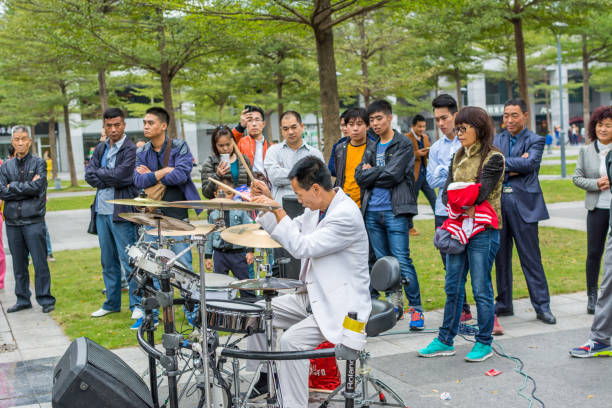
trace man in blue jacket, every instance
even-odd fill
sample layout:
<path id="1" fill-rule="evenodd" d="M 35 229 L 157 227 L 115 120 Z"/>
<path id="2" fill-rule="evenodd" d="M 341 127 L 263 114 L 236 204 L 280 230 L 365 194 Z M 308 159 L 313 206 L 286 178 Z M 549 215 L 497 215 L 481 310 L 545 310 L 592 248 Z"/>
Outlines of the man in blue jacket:
<path id="1" fill-rule="evenodd" d="M 545 141 L 543 137 L 537 135 L 525 127 L 529 117 L 526 103 L 521 99 L 512 99 L 507 101 L 504 108 L 503 121 L 506 130 L 495 136 L 494 145 L 502 151 L 506 160 L 506 169 L 503 182 L 501 202 L 502 208 L 503 228 L 500 232 L 500 246 L 495 263 L 498 295 L 496 299 L 495 311 L 498 316 L 513 316 L 512 293 L 512 258 L 513 240 L 516 245 L 521 265 L 525 276 L 530 298 L 538 319 L 547 324 L 556 324 L 556 319 L 550 309 L 550 297 L 545 273 L 542 264 L 538 233 L 538 222 L 549 218 L 539 181 L 538 174 Z"/>
<path id="2" fill-rule="evenodd" d="M 108 203 L 106 200 L 135 198 L 139 193 L 132 181 L 136 156 L 136 146 L 124 133 L 126 124 L 123 111 L 117 108 L 110 108 L 103 113 L 103 122 L 106 140 L 97 145 L 86 167 L 85 178 L 88 184 L 97 189 L 94 207 L 96 214 L 96 227 L 100 244 L 102 271 L 107 298 L 101 308 L 90 315 L 94 317 L 101 317 L 114 312 L 119 312 L 121 307 L 122 267 L 127 275 L 131 273 L 126 248 L 137 240 L 137 231 L 135 225 L 119 217 L 119 213 L 136 211 L 133 207 Z M 133 293 L 137 288 L 135 280 L 130 280 L 129 285 L 129 306 L 132 311 L 132 319 L 138 319 L 144 315 L 140 306 L 140 298 Z"/>

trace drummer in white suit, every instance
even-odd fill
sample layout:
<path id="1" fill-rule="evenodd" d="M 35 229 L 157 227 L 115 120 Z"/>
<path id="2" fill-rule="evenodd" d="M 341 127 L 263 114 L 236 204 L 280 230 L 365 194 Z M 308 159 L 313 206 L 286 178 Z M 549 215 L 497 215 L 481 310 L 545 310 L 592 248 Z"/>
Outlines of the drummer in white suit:
<path id="1" fill-rule="evenodd" d="M 280 339 L 280 351 L 296 351 L 313 349 L 325 340 L 355 350 L 363 350 L 366 340 L 364 330 L 355 330 L 355 326 L 363 327 L 371 312 L 371 301 L 369 292 L 368 249 L 368 238 L 361 213 L 355 202 L 340 189 L 332 187 L 331 176 L 327 167 L 320 159 L 310 156 L 298 161 L 289 174 L 292 187 L 305 211 L 301 216 L 291 219 L 282 208 L 259 216 L 256 221 L 294 257 L 300 259 L 302 267 L 300 278 L 306 285 L 294 293 L 274 298 L 272 302 L 273 314 L 273 327 L 286 330 Z M 309 359 L 298 360 L 280 361 L 278 370 L 283 406 L 293 408 L 308 407 L 308 389 Z M 263 182 L 254 181 L 252 186 L 253 202 L 274 203 L 270 192 Z M 265 335 L 249 336 L 248 350 L 265 350 Z M 256 387 L 261 391 L 266 385 L 267 373 L 262 373 Z M 349 312 L 356 312 L 358 322 L 344 323 Z M 257 362 L 249 361 L 251 370 L 255 369 Z"/>

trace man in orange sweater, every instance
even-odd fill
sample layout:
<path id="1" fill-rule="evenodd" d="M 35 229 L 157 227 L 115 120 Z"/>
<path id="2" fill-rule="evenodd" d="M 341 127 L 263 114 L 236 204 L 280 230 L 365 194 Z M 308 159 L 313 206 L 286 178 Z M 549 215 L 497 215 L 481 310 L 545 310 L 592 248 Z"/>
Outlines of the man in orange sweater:
<path id="1" fill-rule="evenodd" d="M 247 105 L 241 114 L 240 123 L 233 129 L 233 133 L 240 151 L 244 156 L 248 158 L 252 167 L 254 172 L 260 172 L 265 174 L 264 165 L 264 159 L 268 147 L 268 143 L 263 136 L 263 130 L 266 124 L 263 109 L 257 106 Z M 244 133 L 245 129 L 247 132 L 246 136 Z"/>

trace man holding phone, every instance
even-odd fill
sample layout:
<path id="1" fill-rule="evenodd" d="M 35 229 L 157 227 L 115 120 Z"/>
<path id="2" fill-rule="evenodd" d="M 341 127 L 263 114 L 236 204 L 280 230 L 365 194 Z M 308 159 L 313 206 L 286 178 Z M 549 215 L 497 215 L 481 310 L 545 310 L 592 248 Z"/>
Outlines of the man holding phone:
<path id="1" fill-rule="evenodd" d="M 265 117 L 263 109 L 257 106 L 249 105 L 245 105 L 245 109 L 241 112 L 240 122 L 232 131 L 240 152 L 249 160 L 254 172 L 264 173 L 264 160 L 268 148 L 268 144 L 263 135 L 263 130 L 265 127 Z M 246 129 L 247 134 L 244 133 Z"/>
<path id="2" fill-rule="evenodd" d="M 414 147 L 415 159 L 414 170 L 415 186 L 417 197 L 420 191 L 423 191 L 435 214 L 435 209 L 436 195 L 434 189 L 430 187 L 427 181 L 426 175 L 429 151 L 430 147 L 430 139 L 426 132 L 426 120 L 422 115 L 418 114 L 413 117 L 410 131 L 407 135 L 412 142 Z M 418 235 L 418 231 L 414 227 L 411 221 L 410 230 L 410 235 Z"/>

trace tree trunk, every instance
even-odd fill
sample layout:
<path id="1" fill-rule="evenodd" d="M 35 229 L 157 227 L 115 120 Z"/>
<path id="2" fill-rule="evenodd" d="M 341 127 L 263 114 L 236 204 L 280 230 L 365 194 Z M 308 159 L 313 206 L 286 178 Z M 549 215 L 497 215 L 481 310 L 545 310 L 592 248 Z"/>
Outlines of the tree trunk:
<path id="1" fill-rule="evenodd" d="M 517 58 L 517 67 L 519 91 L 520 98 L 524 100 L 529 109 L 530 104 L 529 101 L 528 84 L 527 71 L 526 66 L 525 47 L 523 33 L 522 20 L 519 16 L 515 18 L 511 19 L 514 29 L 515 46 Z M 526 125 L 530 129 L 530 121 L 529 120 Z"/>
<path id="2" fill-rule="evenodd" d="M 547 88 L 544 90 L 545 94 L 545 103 L 546 111 L 547 129 L 547 133 L 549 133 L 553 138 L 553 144 L 554 142 L 554 138 L 553 129 L 551 125 L 550 103 L 550 92 Z"/>
<path id="3" fill-rule="evenodd" d="M 48 180 L 54 181 L 57 177 L 58 168 L 57 157 L 57 144 L 55 130 L 55 121 L 54 112 L 52 111 L 49 117 L 49 129 L 48 133 L 49 141 L 49 155 L 52 162 L 52 171 L 51 176 L 47 175 Z"/>
<path id="4" fill-rule="evenodd" d="M 358 20 L 359 33 L 361 46 L 360 55 L 361 68 L 363 80 L 363 90 L 362 94 L 364 98 L 364 102 L 366 107 L 369 105 L 371 96 L 371 90 L 369 84 L 369 74 L 367 56 L 367 39 L 365 29 L 365 22 L 363 17 Z"/>
<path id="5" fill-rule="evenodd" d="M 107 93 L 106 74 L 106 70 L 103 68 L 98 71 L 98 81 L 100 101 L 100 106 L 103 114 L 108 108 L 108 97 Z"/>
<path id="6" fill-rule="evenodd" d="M 582 63 L 583 85 L 583 126 L 587 127 L 590 119 L 590 86 L 589 59 L 587 43 L 587 36 L 584 34 L 582 34 Z"/>
<path id="7" fill-rule="evenodd" d="M 32 155 L 36 155 L 37 154 L 36 143 L 35 130 L 35 126 L 30 126 L 30 133 L 32 141 L 30 150 Z"/>
<path id="8" fill-rule="evenodd" d="M 458 109 L 461 110 L 463 106 L 463 101 L 461 87 L 461 77 L 459 69 L 456 67 L 454 70 L 454 76 L 456 88 L 457 101 L 458 105 Z"/>
<path id="9" fill-rule="evenodd" d="M 283 95 L 283 83 L 284 79 L 280 77 L 277 77 L 276 83 L 277 99 L 277 105 L 279 128 L 281 124 L 280 121 L 281 116 L 284 111 L 284 105 L 282 101 Z"/>
<path id="10" fill-rule="evenodd" d="M 320 128 L 319 111 L 315 112 L 316 118 L 317 139 L 318 144 L 318 148 L 320 151 L 321 147 L 321 135 Z"/>
<path id="11" fill-rule="evenodd" d="M 333 145 L 340 137 L 339 103 L 338 86 L 337 82 L 333 32 L 332 28 L 321 30 L 315 25 L 314 30 L 316 44 L 318 68 L 320 88 L 320 98 L 323 126 L 324 157 L 326 161 L 330 158 Z M 326 9 L 330 8 L 330 0 L 321 0 L 321 9 Z M 325 25 L 330 24 L 331 20 L 331 13 L 319 23 Z"/>
<path id="12" fill-rule="evenodd" d="M 71 186 L 78 187 L 78 183 L 75 164 L 73 154 L 71 137 L 70 126 L 69 111 L 68 102 L 68 98 L 66 90 L 66 85 L 61 81 L 60 86 L 63 98 L 62 109 L 63 107 L 63 117 L 65 129 L 66 137 L 66 145 L 68 160 L 70 174 L 70 178 Z"/>
<path id="13" fill-rule="evenodd" d="M 169 62 L 167 57 L 163 11 L 159 6 L 156 10 L 158 17 L 158 47 L 160 54 L 160 76 L 164 107 L 169 115 L 169 123 L 167 133 L 170 138 L 177 138 L 177 133 L 171 83 L 172 79 L 170 72 Z"/>
<path id="14" fill-rule="evenodd" d="M 220 126 L 223 122 L 223 113 L 224 105 L 223 103 L 219 103 L 218 106 L 218 123 Z"/>
<path id="15" fill-rule="evenodd" d="M 512 81 L 508 80 L 506 80 L 507 92 L 507 96 L 508 100 L 512 99 L 513 97 L 513 86 Z"/>

